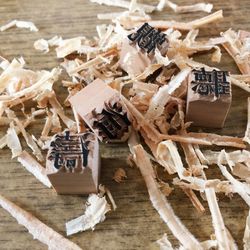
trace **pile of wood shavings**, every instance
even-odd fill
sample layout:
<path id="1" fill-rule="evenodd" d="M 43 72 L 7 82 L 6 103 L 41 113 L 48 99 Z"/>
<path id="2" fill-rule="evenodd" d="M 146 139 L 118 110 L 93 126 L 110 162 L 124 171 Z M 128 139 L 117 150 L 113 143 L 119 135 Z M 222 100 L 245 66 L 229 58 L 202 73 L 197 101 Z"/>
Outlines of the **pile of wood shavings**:
<path id="1" fill-rule="evenodd" d="M 128 142 L 134 162 L 139 168 L 147 186 L 151 202 L 180 244 L 180 249 L 238 249 L 232 237 L 225 225 L 216 196 L 218 192 L 228 195 L 237 192 L 250 207 L 250 153 L 246 148 L 250 141 L 250 98 L 248 98 L 248 121 L 244 138 L 240 138 L 207 133 L 188 132 L 190 123 L 185 123 L 185 99 L 187 88 L 187 77 L 191 70 L 203 67 L 208 70 L 214 69 L 191 59 L 193 55 L 200 52 L 212 53 L 211 62 L 220 62 L 222 45 L 234 60 L 242 75 L 231 75 L 232 83 L 250 93 L 250 32 L 228 30 L 217 37 L 204 41 L 196 41 L 201 26 L 223 19 L 222 11 L 218 11 L 187 23 L 172 21 L 152 20 L 148 13 L 163 10 L 166 6 L 177 12 L 187 12 L 198 11 L 211 12 L 213 5 L 203 3 L 185 6 L 179 6 L 167 0 L 161 0 L 157 6 L 141 4 L 134 0 L 130 2 L 123 0 L 91 0 L 91 2 L 126 8 L 126 12 L 99 14 L 98 19 L 111 19 L 111 24 L 97 26 L 98 37 L 90 40 L 83 36 L 65 40 L 61 37 L 56 36 L 48 40 L 40 39 L 34 43 L 34 48 L 47 53 L 51 47 L 56 47 L 57 58 L 63 58 L 61 65 L 72 80 L 62 80 L 62 85 L 67 88 L 69 95 L 62 106 L 58 100 L 53 87 L 61 73 L 60 67 L 47 71 L 43 70 L 35 72 L 24 68 L 25 62 L 23 58 L 13 59 L 11 62 L 1 57 L 0 66 L 2 70 L 0 77 L 0 126 L 9 125 L 5 136 L 0 139 L 0 148 L 9 147 L 13 158 L 18 157 L 18 161 L 40 181 L 47 187 L 51 187 L 44 166 L 44 157 L 52 136 L 66 128 L 74 132 L 84 132 L 85 125 L 72 108 L 73 120 L 67 116 L 64 107 L 70 107 L 67 99 L 98 78 L 118 90 L 132 120 L 134 130 Z M 164 57 L 156 49 L 155 54 L 156 63 L 149 66 L 142 74 L 134 76 L 124 73 L 119 66 L 119 53 L 122 41 L 127 38 L 128 33 L 147 21 L 152 26 L 160 29 L 168 36 L 169 48 L 167 53 Z M 153 167 L 152 162 L 159 164 L 169 175 L 173 175 L 173 184 L 181 188 L 187 195 L 196 209 L 200 212 L 205 210 L 200 201 L 200 197 L 206 197 L 213 221 L 215 239 L 200 242 L 194 237 L 176 216 L 166 198 L 172 190 L 168 183 L 163 182 Z M 81 249 L 73 243 L 65 239 L 31 215 L 0 195 L 0 205 L 8 211 L 39 240 L 48 245 L 50 249 L 57 249 L 59 241 L 63 249 Z M 105 191 L 114 207 L 116 206 L 110 193 L 107 189 L 99 194 L 90 196 L 85 215 L 66 223 L 68 235 L 94 227 L 98 223 L 104 220 L 105 214 L 110 208 L 104 195 Z M 39 115 L 46 118 L 40 138 L 36 138 L 29 133 L 29 127 Z M 206 169 L 212 164 L 216 164 L 221 172 L 221 179 L 206 179 Z M 34 24 L 16 20 L 1 28 L 1 31 L 14 26 L 29 28 L 36 31 Z M 250 248 L 249 218 L 248 216 L 243 242 L 246 250 Z M 164 249 L 174 249 L 166 234 L 157 243 Z M 19 138 L 21 134 L 33 154 L 23 150 Z M 126 173 L 121 171 L 115 173 L 114 179 L 119 182 L 126 177 Z M 206 148 L 212 145 L 222 146 L 222 151 L 211 151 Z M 31 102 L 35 103 L 36 108 L 32 108 L 27 114 L 26 104 Z M 139 140 L 144 140 L 150 150 L 146 152 Z M 184 151 L 185 163 L 180 156 L 180 150 Z M 21 105 L 22 115 L 14 109 Z M 232 151 L 232 147 L 239 150 Z"/>

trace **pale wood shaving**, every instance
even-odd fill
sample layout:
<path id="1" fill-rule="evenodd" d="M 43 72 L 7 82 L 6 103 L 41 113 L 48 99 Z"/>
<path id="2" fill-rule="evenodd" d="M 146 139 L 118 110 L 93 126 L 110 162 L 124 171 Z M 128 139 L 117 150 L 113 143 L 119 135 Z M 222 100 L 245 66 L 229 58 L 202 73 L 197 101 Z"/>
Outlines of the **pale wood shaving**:
<path id="1" fill-rule="evenodd" d="M 29 153 L 24 150 L 18 157 L 18 161 L 32 174 L 42 183 L 46 186 L 50 188 L 52 186 L 48 178 L 46 173 L 46 169 L 32 157 Z"/>
<path id="2" fill-rule="evenodd" d="M 84 215 L 81 216 L 66 223 L 66 231 L 68 236 L 77 233 L 81 231 L 85 231 L 90 229 L 94 230 L 95 226 L 99 223 L 105 220 L 105 215 L 109 210 L 110 212 L 110 206 L 107 202 L 105 196 L 103 197 L 99 197 L 99 196 L 95 194 L 91 194 L 88 198 L 86 205 L 86 209 Z"/>
<path id="3" fill-rule="evenodd" d="M 8 23 L 0 27 L 0 31 L 4 31 L 11 28 L 16 26 L 18 28 L 23 28 L 31 30 L 29 31 L 37 32 L 38 30 L 38 29 L 33 22 L 27 21 L 13 20 Z"/>
<path id="4" fill-rule="evenodd" d="M 41 242 L 46 245 L 47 245 L 50 250 L 64 249 L 67 250 L 81 250 L 81 248 L 71 241 L 63 237 L 63 236 L 56 232 L 38 219 L 30 213 L 21 208 L 1 195 L 0 196 L 0 205 L 14 217 L 18 222 L 20 224 L 27 228 L 29 232 L 33 237 Z"/>
<path id="5" fill-rule="evenodd" d="M 214 13 L 202 18 L 198 19 L 185 23 L 186 22 L 167 21 L 152 21 L 148 22 L 149 24 L 150 25 L 156 28 L 162 29 L 166 29 L 171 28 L 181 30 L 190 30 L 198 28 L 208 24 L 212 22 L 215 22 L 222 19 L 223 17 L 223 11 L 221 10 L 218 11 Z"/>
<path id="6" fill-rule="evenodd" d="M 139 145 L 134 147 L 135 157 L 135 161 L 139 168 L 146 183 L 148 190 L 151 202 L 162 218 L 168 226 L 174 235 L 180 242 L 182 244 L 189 249 L 202 249 L 200 244 L 194 237 L 186 228 L 175 215 L 165 196 L 161 193 L 157 186 L 155 178 L 156 178 L 153 168 L 147 155 L 141 145 Z"/>
<path id="7" fill-rule="evenodd" d="M 22 147 L 20 141 L 16 132 L 16 130 L 13 123 L 11 123 L 9 129 L 7 131 L 7 144 L 8 146 L 11 150 L 12 154 L 12 158 L 14 158 L 20 155 L 22 151 Z"/>
<path id="8" fill-rule="evenodd" d="M 215 232 L 216 237 L 218 244 L 219 249 L 225 249 L 223 250 L 230 249 L 232 244 L 228 238 L 225 226 L 217 201 L 215 192 L 213 188 L 208 188 L 206 189 L 205 190 L 206 196 L 211 214 L 212 216 L 213 225 Z"/>
<path id="9" fill-rule="evenodd" d="M 223 156 L 224 157 L 225 152 L 223 149 L 219 155 L 217 164 L 219 167 L 223 175 L 224 176 L 231 182 L 234 187 L 235 190 L 242 198 L 247 204 L 249 207 L 250 205 L 250 198 L 247 188 L 247 186 L 242 183 L 234 178 L 228 171 L 226 167 L 225 166 L 221 164 L 222 160 Z"/>
<path id="10" fill-rule="evenodd" d="M 131 8 L 130 3 L 129 1 L 121 0 L 90 0 L 91 2 L 100 4 L 104 4 L 110 6 L 114 6 L 129 9 Z M 142 4 L 137 4 L 140 9 L 146 12 L 150 13 L 154 11 L 155 9 L 155 7 L 150 5 Z"/>
<path id="11" fill-rule="evenodd" d="M 172 9 L 174 12 L 179 13 L 185 13 L 201 11 L 209 13 L 212 11 L 213 7 L 213 5 L 212 4 L 200 3 L 195 4 L 191 5 L 183 6 L 179 6 L 176 4 L 168 0 L 161 0 L 157 6 L 156 8 L 158 11 L 162 11 L 166 6 Z"/>
<path id="12" fill-rule="evenodd" d="M 245 130 L 245 135 L 243 140 L 249 144 L 250 144 L 250 97 L 248 97 L 248 113 L 247 118 L 248 116 L 246 131 Z"/>

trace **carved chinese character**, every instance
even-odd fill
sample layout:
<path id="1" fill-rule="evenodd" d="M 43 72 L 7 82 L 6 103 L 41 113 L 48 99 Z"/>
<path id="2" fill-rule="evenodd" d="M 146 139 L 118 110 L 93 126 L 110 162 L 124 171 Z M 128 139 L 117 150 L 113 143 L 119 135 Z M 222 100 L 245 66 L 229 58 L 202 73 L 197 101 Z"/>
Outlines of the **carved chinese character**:
<path id="1" fill-rule="evenodd" d="M 70 98 L 70 102 L 77 112 L 89 127 L 97 136 L 100 140 L 104 142 L 118 141 L 124 141 L 128 138 L 130 130 L 130 123 L 127 116 L 127 112 L 125 107 L 121 103 L 120 97 L 118 91 L 114 90 L 104 82 L 98 79 L 93 82 L 80 91 L 74 96 Z"/>
<path id="2" fill-rule="evenodd" d="M 74 172 L 75 169 L 80 168 L 86 167 L 88 162 L 88 145 L 89 141 L 87 135 L 88 134 L 72 134 L 71 135 L 69 131 L 65 131 L 63 135 L 56 135 L 54 140 L 50 144 L 51 149 L 49 154 L 48 159 L 54 162 L 54 167 L 59 170 L 61 168 L 65 168 L 67 171 Z"/>
<path id="3" fill-rule="evenodd" d="M 120 103 L 118 102 L 114 103 L 113 105 L 109 102 L 105 102 L 104 107 L 101 113 L 98 113 L 95 111 L 92 112 L 94 119 L 93 128 L 98 130 L 99 136 L 101 136 L 104 142 L 106 142 L 112 140 L 118 140 L 122 138 L 125 133 L 128 133 L 128 128 L 130 124 L 130 122 L 127 117 L 127 113 L 125 112 L 124 111 Z"/>
<path id="4" fill-rule="evenodd" d="M 131 42 L 136 42 L 141 49 L 146 51 L 148 54 L 152 52 L 157 48 L 161 51 L 164 46 L 164 50 L 168 45 L 168 41 L 165 34 L 156 29 L 152 28 L 148 23 L 144 23 L 135 33 L 128 35 L 129 40 L 133 41 Z"/>
<path id="5" fill-rule="evenodd" d="M 231 104 L 231 85 L 229 76 L 228 72 L 215 70 L 207 71 L 203 68 L 201 69 L 192 71 L 189 77 L 188 84 L 187 100 L 186 111 L 186 121 L 192 121 L 193 125 L 205 127 L 213 127 L 218 128 L 223 127 L 227 115 Z"/>
<path id="6" fill-rule="evenodd" d="M 225 95 L 230 94 L 230 84 L 227 80 L 228 72 L 222 71 L 217 71 L 215 70 L 211 71 L 207 71 L 203 68 L 200 70 L 193 70 L 193 73 L 195 77 L 193 81 L 190 83 L 193 85 L 192 90 L 201 95 L 209 95 L 214 94 L 217 98 L 221 95 Z"/>
<path id="7" fill-rule="evenodd" d="M 50 181 L 55 190 L 60 194 L 86 194 L 98 191 L 99 167 L 99 150 L 98 141 L 95 135 L 91 132 L 87 132 L 80 134 L 75 134 L 65 130 L 63 133 L 58 134 L 53 137 L 50 146 L 47 157 L 46 168 L 47 174 Z"/>

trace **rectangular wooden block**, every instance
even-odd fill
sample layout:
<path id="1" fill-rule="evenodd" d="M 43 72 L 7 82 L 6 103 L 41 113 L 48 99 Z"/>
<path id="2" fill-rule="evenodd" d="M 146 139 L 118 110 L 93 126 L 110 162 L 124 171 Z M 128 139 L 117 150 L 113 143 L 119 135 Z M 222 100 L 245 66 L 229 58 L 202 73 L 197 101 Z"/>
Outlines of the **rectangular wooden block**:
<path id="1" fill-rule="evenodd" d="M 127 116 L 127 112 L 124 106 L 122 105 L 118 91 L 113 89 L 100 79 L 97 79 L 80 91 L 75 95 L 69 99 L 70 103 L 92 131 L 96 134 L 100 141 L 107 142 L 113 142 L 124 141 L 128 138 L 130 130 L 130 122 Z"/>
<path id="2" fill-rule="evenodd" d="M 63 133 L 55 135 L 52 140 L 50 146 L 47 156 L 46 167 L 47 175 L 53 187 L 58 194 L 84 194 L 97 193 L 98 191 L 100 168 L 99 145 L 97 138 L 93 133 L 87 132 L 80 134 L 72 134 L 68 131 L 63 132 Z"/>
<path id="3" fill-rule="evenodd" d="M 230 108 L 232 99 L 231 88 L 231 84 L 228 72 L 220 71 L 212 70 L 214 71 L 207 71 L 203 68 L 199 70 L 193 70 L 190 75 L 188 81 L 187 103 L 186 110 L 186 121 L 191 121 L 196 126 L 207 127 L 220 128 L 224 127 L 223 126 Z"/>

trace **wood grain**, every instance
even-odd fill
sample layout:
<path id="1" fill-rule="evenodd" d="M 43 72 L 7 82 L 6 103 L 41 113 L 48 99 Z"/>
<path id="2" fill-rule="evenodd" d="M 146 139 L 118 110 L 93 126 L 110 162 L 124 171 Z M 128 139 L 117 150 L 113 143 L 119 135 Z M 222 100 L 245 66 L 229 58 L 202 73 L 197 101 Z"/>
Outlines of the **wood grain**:
<path id="1" fill-rule="evenodd" d="M 126 159 L 128 152 L 126 145 L 108 145 L 102 145 L 102 161 L 101 182 L 110 189 L 118 206 L 117 211 L 108 213 L 105 221 L 97 226 L 95 231 L 84 232 L 69 238 L 84 249 L 120 250 L 139 249 L 155 249 L 154 242 L 161 237 L 164 233 L 168 233 L 171 241 L 177 243 L 150 203 L 145 185 L 138 169 L 127 166 Z M 48 0 L 44 1 L 34 0 L 10 0 L 6 1 L 0 0 L 0 7 L 1 24 L 16 19 L 33 21 L 40 30 L 36 34 L 25 30 L 13 29 L 0 33 L 0 45 L 1 55 L 10 60 L 14 57 L 23 56 L 31 69 L 49 69 L 58 65 L 54 50 L 48 54 L 39 53 L 33 49 L 33 42 L 40 38 L 50 38 L 55 35 L 60 35 L 66 38 L 82 35 L 89 37 L 96 35 L 95 26 L 102 22 L 96 18 L 96 13 L 106 13 L 111 11 L 111 7 L 92 4 L 86 0 Z M 18 163 L 11 159 L 11 155 L 8 149 L 2 149 L 0 153 L 0 188 L 2 194 L 33 214 L 57 231 L 65 236 L 65 222 L 77 216 L 83 214 L 86 197 L 76 196 L 59 196 L 54 192 L 44 187 Z M 204 27 L 200 32 L 201 37 L 217 36 L 221 32 L 229 28 L 250 30 L 249 23 L 249 0 L 225 0 L 221 1 L 211 0 L 214 5 L 214 11 L 223 8 L 225 17 L 223 21 Z M 175 212 L 192 233 L 201 241 L 208 239 L 213 232 L 210 214 L 206 202 L 202 202 L 207 210 L 205 214 L 199 216 L 183 192 L 176 188 L 169 198 Z M 47 249 L 43 244 L 33 239 L 26 229 L 16 223 L 14 219 L 2 209 L 0 209 L 0 249 L 30 249 L 34 250 Z M 238 195 L 234 195 L 233 200 L 219 195 L 219 204 L 226 224 L 242 250 L 242 240 L 246 216 L 248 212 L 248 208 Z M 248 94 L 242 90 L 235 87 L 233 91 L 233 101 L 231 110 L 225 126 L 222 130 L 212 130 L 217 133 L 238 136 L 243 136 L 246 124 L 246 101 Z M 155 14 L 153 19 L 178 20 L 185 21 L 204 16 L 204 13 L 199 13 L 178 15 L 167 9 L 163 12 Z M 239 72 L 232 60 L 223 50 L 223 59 L 219 66 L 234 73 Z M 128 179 L 123 183 L 117 184 L 111 178 L 118 167 L 123 167 L 127 172 Z M 30 128 L 31 133 L 37 136 L 45 120 L 38 120 Z M 219 177 L 219 170 L 214 166 L 209 169 L 209 177 Z M 65 93 L 60 86 L 60 80 L 55 87 L 60 94 L 60 100 L 64 99 Z M 177 4 L 191 4 L 199 1 L 179 0 Z M 204 62 L 208 62 L 207 55 L 202 54 L 197 60 Z M 172 177 L 162 172 L 162 176 L 171 183 Z M 1 127 L 0 133 L 1 137 L 5 133 L 6 129 Z M 121 11 L 117 8 L 112 8 L 112 11 Z M 157 3 L 150 1 L 144 1 L 150 3 Z"/>

